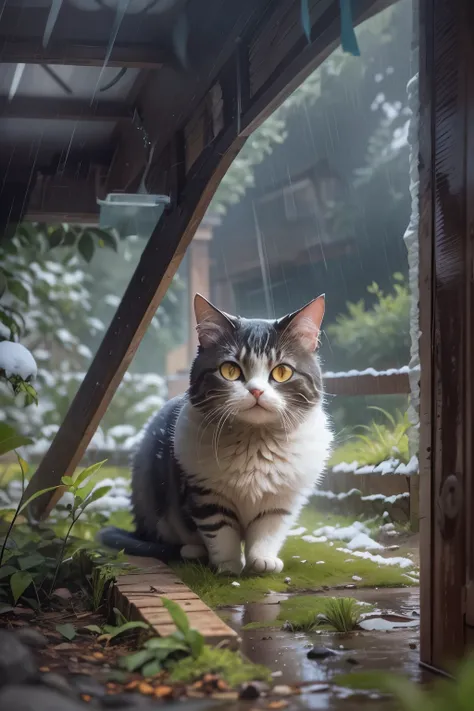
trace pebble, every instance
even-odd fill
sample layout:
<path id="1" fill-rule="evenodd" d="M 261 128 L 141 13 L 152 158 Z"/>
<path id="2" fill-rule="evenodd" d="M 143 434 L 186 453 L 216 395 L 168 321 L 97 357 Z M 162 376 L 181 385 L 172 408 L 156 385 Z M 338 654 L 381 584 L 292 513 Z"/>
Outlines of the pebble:
<path id="1" fill-rule="evenodd" d="M 331 656 L 335 656 L 336 652 L 326 647 L 313 646 L 311 650 L 308 651 L 307 656 L 308 659 L 324 659 Z"/>
<path id="2" fill-rule="evenodd" d="M 240 587 L 240 583 L 236 581 L 234 581 L 230 584 L 235 587 Z"/>
<path id="3" fill-rule="evenodd" d="M 38 677 L 37 667 L 30 651 L 26 645 L 21 642 L 17 635 L 5 630 L 0 630 L 0 687 L 10 684 L 25 684 L 33 681 Z M 7 705 L 0 705 L 0 708 L 11 708 Z"/>
<path id="4" fill-rule="evenodd" d="M 267 693 L 269 689 L 269 686 L 263 682 L 254 681 L 256 682 L 245 683 L 241 686 L 239 692 L 239 698 L 246 700 L 254 700 Z"/>
<path id="5" fill-rule="evenodd" d="M 281 696 L 289 696 L 293 694 L 293 691 L 290 686 L 284 685 L 277 685 L 273 688 L 272 692 L 273 694 Z"/>
<path id="6" fill-rule="evenodd" d="M 412 642 L 410 643 L 409 644 L 409 648 L 413 650 L 417 648 L 417 647 L 416 643 Z"/>
<path id="7" fill-rule="evenodd" d="M 48 643 L 48 639 L 38 630 L 30 627 L 24 627 L 17 632 L 17 636 L 23 644 L 31 648 L 40 649 L 47 647 Z"/>
<path id="8" fill-rule="evenodd" d="M 284 583 L 287 584 L 291 584 L 291 579 L 290 577 L 286 577 L 284 580 Z"/>
<path id="9" fill-rule="evenodd" d="M 71 686 L 65 677 L 57 673 L 53 672 L 43 673 L 40 679 L 42 685 L 46 686 L 54 690 L 67 695 L 76 695 L 76 693 Z"/>
<path id="10" fill-rule="evenodd" d="M 77 690 L 79 694 L 83 694 L 97 698 L 101 698 L 106 695 L 106 690 L 102 684 L 92 677 L 88 675 L 75 675 L 70 678 L 72 686 Z"/>

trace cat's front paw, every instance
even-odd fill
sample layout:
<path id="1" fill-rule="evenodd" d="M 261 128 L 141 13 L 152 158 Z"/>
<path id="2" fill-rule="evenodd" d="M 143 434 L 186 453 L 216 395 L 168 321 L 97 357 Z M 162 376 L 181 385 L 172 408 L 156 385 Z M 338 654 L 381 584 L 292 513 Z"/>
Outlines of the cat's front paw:
<path id="1" fill-rule="evenodd" d="M 240 559 L 236 559 L 234 560 L 222 561 L 216 564 L 217 572 L 221 574 L 230 574 L 238 576 L 241 574 L 244 566 L 244 562 Z"/>
<path id="2" fill-rule="evenodd" d="M 249 557 L 247 564 L 249 571 L 257 573 L 280 573 L 283 569 L 283 561 L 276 557 Z"/>

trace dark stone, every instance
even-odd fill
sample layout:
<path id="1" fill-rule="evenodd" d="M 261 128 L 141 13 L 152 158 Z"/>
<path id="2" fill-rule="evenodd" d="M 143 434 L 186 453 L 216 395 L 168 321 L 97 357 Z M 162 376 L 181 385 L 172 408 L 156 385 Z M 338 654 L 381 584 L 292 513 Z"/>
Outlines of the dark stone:
<path id="1" fill-rule="evenodd" d="M 27 646 L 31 648 L 40 649 L 47 647 L 48 643 L 48 639 L 38 630 L 34 628 L 24 627 L 16 633 L 21 642 Z"/>
<path id="2" fill-rule="evenodd" d="M 0 709 L 19 711 L 84 711 L 85 705 L 81 702 L 66 697 L 52 690 L 37 686 L 16 686 L 12 685 L 7 687 L 0 691 Z"/>
<path id="3" fill-rule="evenodd" d="M 359 663 L 360 662 L 356 659 L 357 658 L 349 657 L 345 659 L 348 664 L 354 665 L 358 665 Z"/>
<path id="4" fill-rule="evenodd" d="M 263 682 L 254 681 L 254 682 L 245 683 L 240 687 L 239 694 L 240 699 L 250 700 L 254 700 L 258 698 L 269 690 L 269 686 Z"/>
<path id="5" fill-rule="evenodd" d="M 50 672 L 48 673 L 43 673 L 40 678 L 41 683 L 49 688 L 64 694 L 71 696 L 77 696 L 78 692 L 73 689 L 67 679 L 59 674 L 54 672 Z"/>
<path id="6" fill-rule="evenodd" d="M 119 694 L 107 695 L 102 698 L 100 702 L 103 708 L 118 709 L 135 709 L 142 708 L 146 706 L 150 706 L 150 701 L 147 697 L 129 693 L 121 693 Z"/>
<path id="7" fill-rule="evenodd" d="M 409 643 L 409 648 L 413 650 L 417 648 L 417 647 L 416 643 L 412 642 L 413 643 Z"/>
<path id="8" fill-rule="evenodd" d="M 309 650 L 307 654 L 307 658 L 315 660 L 324 659 L 331 656 L 336 656 L 336 652 L 326 647 L 313 646 L 312 650 Z"/>
<path id="9" fill-rule="evenodd" d="M 70 682 L 74 689 L 76 689 L 78 693 L 98 698 L 103 698 L 106 694 L 106 687 L 98 681 L 92 677 L 87 675 L 80 675 L 78 674 L 70 677 Z"/>
<path id="10" fill-rule="evenodd" d="M 6 630 L 0 630 L 0 687 L 10 684 L 25 684 L 33 681 L 38 677 L 37 667 L 30 651 L 20 640 L 17 635 Z M 3 707 L 1 705 L 0 708 L 8 708 L 8 706 Z"/>

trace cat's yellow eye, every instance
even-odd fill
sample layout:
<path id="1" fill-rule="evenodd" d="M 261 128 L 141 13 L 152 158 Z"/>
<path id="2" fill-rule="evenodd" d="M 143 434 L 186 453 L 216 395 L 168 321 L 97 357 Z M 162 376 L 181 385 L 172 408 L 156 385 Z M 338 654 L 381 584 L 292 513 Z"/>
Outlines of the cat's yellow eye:
<path id="1" fill-rule="evenodd" d="M 276 382 L 281 383 L 287 382 L 291 378 L 293 374 L 293 370 L 288 365 L 280 364 L 274 368 L 271 372 L 272 377 Z"/>
<path id="2" fill-rule="evenodd" d="M 241 376 L 242 372 L 240 368 L 236 363 L 230 362 L 224 362 L 220 367 L 220 373 L 226 380 L 230 381 L 234 381 L 238 380 Z"/>

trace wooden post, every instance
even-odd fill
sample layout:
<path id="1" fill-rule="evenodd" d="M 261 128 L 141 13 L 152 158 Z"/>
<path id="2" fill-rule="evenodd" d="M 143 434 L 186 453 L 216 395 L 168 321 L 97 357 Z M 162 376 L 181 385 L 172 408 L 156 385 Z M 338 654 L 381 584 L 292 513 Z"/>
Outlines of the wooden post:
<path id="1" fill-rule="evenodd" d="M 421 662 L 437 670 L 449 671 L 451 664 L 465 652 L 466 577 L 468 573 L 466 544 L 473 536 L 471 498 L 473 473 L 470 457 L 470 444 L 472 440 L 472 374 L 474 350 L 470 330 L 472 315 L 472 262 L 471 247 L 473 228 L 471 220 L 474 128 L 471 118 L 474 95 L 471 86 L 474 27 L 472 4 L 467 0 L 433 0 L 420 3 L 420 259 L 420 355 L 421 369 L 420 392 L 420 534 L 421 582 Z"/>
<path id="2" fill-rule="evenodd" d="M 182 199 L 172 212 L 163 216 L 150 239 L 108 330 L 51 446 L 27 488 L 26 499 L 37 491 L 60 484 L 61 476 L 72 474 L 82 457 L 139 345 L 144 334 L 199 224 L 220 181 L 246 139 L 237 135 L 236 124 L 231 124 L 216 142 L 205 149 L 190 170 Z M 61 490 L 38 497 L 32 504 L 31 513 L 36 519 L 48 514 L 61 495 Z"/>

